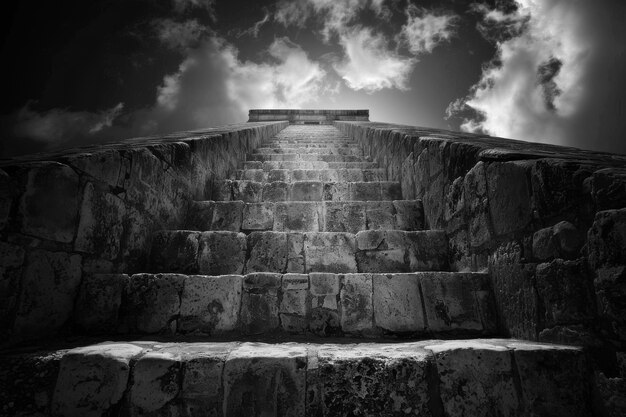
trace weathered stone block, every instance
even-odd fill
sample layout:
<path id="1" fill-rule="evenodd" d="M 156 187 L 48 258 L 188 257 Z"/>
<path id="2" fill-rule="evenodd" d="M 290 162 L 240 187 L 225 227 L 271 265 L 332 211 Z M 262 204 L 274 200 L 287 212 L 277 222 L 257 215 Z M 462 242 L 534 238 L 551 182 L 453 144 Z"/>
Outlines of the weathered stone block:
<path id="1" fill-rule="evenodd" d="M 262 201 L 263 191 L 263 183 L 251 181 L 232 181 L 232 200 L 239 200 L 248 203 L 254 203 Z"/>
<path id="2" fill-rule="evenodd" d="M 448 241 L 445 232 L 438 230 L 426 230 L 428 231 L 403 232 L 407 243 L 407 250 L 410 271 L 421 271 L 426 270 L 439 271 L 448 269 Z"/>
<path id="3" fill-rule="evenodd" d="M 176 332 L 176 321 L 180 312 L 181 295 L 184 287 L 185 276 L 174 274 L 136 274 L 131 276 L 126 295 L 127 304 L 124 314 L 128 328 L 131 332 L 136 331 L 143 333 Z"/>
<path id="4" fill-rule="evenodd" d="M 270 273 L 253 273 L 245 276 L 243 283 L 243 292 L 241 312 L 241 323 L 243 332 L 247 334 L 260 334 L 273 331 L 278 329 L 280 325 L 279 316 L 279 293 L 281 286 L 281 275 Z"/>
<path id="5" fill-rule="evenodd" d="M 571 259 L 579 256 L 581 248 L 584 242 L 577 228 L 572 224 L 563 220 L 552 227 L 541 229 L 533 234 L 533 256 L 540 260 L 548 260 L 557 257 Z"/>
<path id="6" fill-rule="evenodd" d="M 451 331 L 470 332 L 479 332 L 483 330 L 483 318 L 478 299 L 480 293 L 485 292 L 489 295 L 489 287 L 486 274 L 473 273 L 425 272 L 419 274 L 420 282 L 424 300 L 424 306 L 429 330 L 435 332 L 447 332 Z M 493 311 L 493 305 L 489 306 Z"/>
<path id="7" fill-rule="evenodd" d="M 197 271 L 198 265 L 199 233 L 190 231 L 162 231 L 155 233 L 152 243 L 152 247 L 150 255 L 152 271 L 160 272 L 171 272 L 192 273 Z"/>
<path id="8" fill-rule="evenodd" d="M 242 220 L 245 203 L 242 201 L 231 201 L 227 202 L 215 202 L 213 210 L 213 216 L 210 230 L 219 231 L 226 231 L 239 232 L 241 229 Z"/>
<path id="9" fill-rule="evenodd" d="M 242 293 L 242 276 L 238 275 L 208 276 L 200 275 L 193 275 L 186 278 L 180 305 L 179 332 L 198 332 L 212 334 L 217 334 L 237 330 Z"/>
<path id="10" fill-rule="evenodd" d="M 321 201 L 323 193 L 323 183 L 316 181 L 300 181 L 292 183 L 291 188 L 290 201 Z"/>
<path id="11" fill-rule="evenodd" d="M 222 377 L 225 361 L 230 351 L 235 347 L 235 343 L 196 343 L 180 348 L 184 359 L 183 368 L 183 375 L 180 394 L 185 405 L 185 410 L 190 417 L 199 417 L 209 415 L 222 415 L 223 399 Z"/>
<path id="12" fill-rule="evenodd" d="M 308 286 L 308 276 L 304 274 L 284 274 L 282 281 L 282 298 L 280 306 L 280 311 L 281 323 L 283 330 L 295 333 L 304 333 L 307 329 L 308 302 L 309 295 Z"/>
<path id="13" fill-rule="evenodd" d="M 349 333 L 358 333 L 362 332 L 367 333 L 373 331 L 373 286 L 371 274 L 346 274 L 343 279 L 343 286 L 340 293 L 341 305 L 341 326 L 343 331 Z"/>
<path id="14" fill-rule="evenodd" d="M 283 231 L 288 232 L 292 231 L 301 232 L 315 232 L 319 231 L 321 207 L 321 203 L 289 202 L 283 203 L 276 203 L 274 227 L 274 231 Z"/>
<path id="15" fill-rule="evenodd" d="M 246 235 L 242 233 L 228 232 L 202 232 L 199 234 L 198 265 L 197 271 L 202 274 L 212 275 L 241 274 L 244 268 L 246 256 Z"/>
<path id="16" fill-rule="evenodd" d="M 351 196 L 350 183 L 325 183 L 323 187 L 323 201 L 349 201 L 352 199 Z"/>
<path id="17" fill-rule="evenodd" d="M 263 201 L 270 202 L 276 202 L 285 201 L 289 200 L 289 183 L 276 181 L 274 182 L 264 184 L 263 191 Z"/>
<path id="18" fill-rule="evenodd" d="M 587 364 L 584 353 L 580 349 L 565 346 L 519 343 L 512 341 L 506 344 L 512 349 L 521 384 L 521 398 L 524 403 L 524 407 L 529 415 L 565 416 L 586 416 L 591 415 L 588 382 L 589 377 Z"/>
<path id="19" fill-rule="evenodd" d="M 359 272 L 409 272 L 409 264 L 405 262 L 407 242 L 405 232 L 390 230 L 373 230 L 371 231 L 364 231 L 357 233 L 356 238 L 357 247 L 358 251 L 356 256 Z"/>
<path id="20" fill-rule="evenodd" d="M 490 215 L 493 225 L 495 234 L 499 236 L 526 228 L 531 219 L 530 194 L 526 167 L 522 164 L 514 162 L 490 163 L 486 170 Z"/>
<path id="21" fill-rule="evenodd" d="M 29 170 L 25 180 L 25 191 L 21 199 L 19 208 L 22 218 L 22 232 L 41 238 L 70 244 L 74 238 L 76 224 L 78 219 L 79 177 L 70 167 L 54 162 L 48 162 L 39 165 Z"/>
<path id="22" fill-rule="evenodd" d="M 246 267 L 247 273 L 254 272 L 269 272 L 284 273 L 286 269 L 289 252 L 288 243 L 288 234 L 280 232 L 252 232 L 248 238 L 248 248 L 250 255 Z"/>
<path id="23" fill-rule="evenodd" d="M 305 268 L 305 272 L 334 272 L 338 273 L 347 272 L 356 272 L 356 262 L 355 258 L 356 246 L 354 235 L 346 233 L 321 232 L 319 233 L 305 233 L 304 242 L 304 250 L 306 263 Z"/>
<path id="24" fill-rule="evenodd" d="M 375 230 L 379 229 L 386 230 L 391 230 L 396 229 L 395 227 L 394 210 L 393 203 L 389 202 L 380 202 L 370 201 L 365 203 L 366 219 L 367 230 Z"/>
<path id="25" fill-rule="evenodd" d="M 272 230 L 274 225 L 274 203 L 251 203 L 245 205 L 243 212 L 242 230 L 257 231 Z"/>
<path id="26" fill-rule="evenodd" d="M 441 398 L 446 415 L 457 416 L 517 416 L 520 402 L 515 386 L 514 373 L 512 367 L 512 356 L 507 347 L 499 344 L 480 340 L 459 340 L 424 346 L 434 352 L 439 378 L 439 387 Z"/>
<path id="27" fill-rule="evenodd" d="M 300 233 L 288 233 L 287 244 L 288 251 L 287 258 L 287 267 L 286 272 L 291 273 L 302 273 L 305 271 L 304 248 L 304 234 Z"/>
<path id="28" fill-rule="evenodd" d="M 226 180 L 219 180 L 221 181 L 216 181 L 212 184 L 211 195 L 211 199 L 215 201 L 229 201 L 233 200 L 233 183 L 236 181 Z"/>
<path id="29" fill-rule="evenodd" d="M 420 292 L 418 275 L 414 274 L 373 274 L 373 308 L 375 325 L 385 331 L 394 332 L 412 332 L 423 331 L 426 327 Z"/>
<path id="30" fill-rule="evenodd" d="M 63 356 L 53 398 L 52 411 L 54 415 L 98 417 L 107 414 L 120 402 L 127 387 L 130 371 L 130 361 L 142 353 L 142 347 L 125 343 L 107 343 L 72 349 Z"/>
<path id="31" fill-rule="evenodd" d="M 92 183 L 87 183 L 84 189 L 77 234 L 74 244 L 75 250 L 83 252 L 96 253 L 106 259 L 113 260 L 117 258 L 120 252 L 121 240 L 124 231 L 127 212 L 126 206 L 120 198 L 95 187 Z"/>
<path id="32" fill-rule="evenodd" d="M 215 201 L 192 201 L 189 207 L 186 220 L 186 227 L 188 230 L 201 231 L 206 231 L 211 230 L 211 226 L 213 222 L 213 210 L 215 205 Z"/>
<path id="33" fill-rule="evenodd" d="M 587 271 L 586 264 L 583 259 L 576 261 L 564 261 L 560 258 L 548 263 L 538 264 L 536 271 L 536 283 L 538 295 L 545 309 L 545 326 L 550 327 L 560 324 L 572 324 L 592 320 L 595 314 L 595 306 L 592 285 L 593 280 L 589 271 Z"/>
<path id="34" fill-rule="evenodd" d="M 358 346 L 351 345 L 347 346 L 336 345 L 320 348 L 316 372 L 320 375 L 306 387 L 311 392 L 320 391 L 319 399 L 324 415 L 411 416 L 430 416 L 429 404 L 431 400 L 428 383 L 429 367 L 429 353 L 414 345 L 374 345 L 362 344 Z"/>
<path id="35" fill-rule="evenodd" d="M 129 275 L 121 274 L 90 274 L 83 277 L 74 310 L 74 323 L 80 330 L 89 332 L 104 333 L 109 332 L 116 329 L 118 325 L 118 317 L 123 295 L 129 282 Z"/>
<path id="36" fill-rule="evenodd" d="M 267 416 L 283 415 L 288 416 L 301 416 L 305 414 L 306 363 L 307 359 L 306 350 L 301 346 L 276 346 L 258 343 L 245 343 L 232 351 L 225 364 L 223 377 L 224 389 L 224 415 Z"/>
<path id="37" fill-rule="evenodd" d="M 626 265 L 626 208 L 618 210 L 608 210 L 596 213 L 594 222 L 588 233 L 588 241 L 589 261 L 592 268 L 597 268 L 603 265 L 613 266 L 614 265 Z"/>
<path id="38" fill-rule="evenodd" d="M 130 388 L 129 399 L 131 407 L 131 415 L 139 416 L 157 412 L 162 415 L 171 415 L 176 406 L 171 402 L 180 394 L 180 381 L 182 374 L 182 364 L 180 356 L 175 347 L 170 349 L 166 348 L 160 351 L 151 351 L 141 356 L 133 366 L 132 375 L 133 384 Z"/>
<path id="39" fill-rule="evenodd" d="M 34 250 L 27 254 L 22 278 L 20 298 L 14 325 L 15 333 L 25 336 L 38 336 L 56 331 L 60 327 L 70 318 L 74 303 L 81 279 L 81 255 L 62 252 L 52 252 L 41 250 Z"/>
<path id="40" fill-rule="evenodd" d="M 503 328 L 507 329 L 513 337 L 529 339 L 536 339 L 538 334 L 541 329 L 538 320 L 540 308 L 535 285 L 535 274 L 536 264 L 521 264 L 521 247 L 516 243 L 509 243 L 499 247 L 489 260 L 489 268 L 494 294 L 497 294 L 496 301 L 498 313 Z"/>
<path id="41" fill-rule="evenodd" d="M 309 273 L 311 301 L 311 309 L 309 319 L 309 328 L 313 333 L 324 336 L 332 335 L 341 333 L 340 319 L 338 305 L 338 301 L 340 290 L 340 276 L 335 274 L 325 273 Z"/>
<path id="42" fill-rule="evenodd" d="M 381 190 L 381 195 L 380 199 L 385 201 L 398 200 L 402 200 L 402 191 L 400 183 L 396 182 L 380 182 Z"/>
<path id="43" fill-rule="evenodd" d="M 291 171 L 284 169 L 274 169 L 276 170 L 271 170 L 268 175 L 268 179 L 266 179 L 270 182 L 280 181 L 281 182 L 287 182 L 291 181 L 291 179 L 289 173 Z"/>
<path id="44" fill-rule="evenodd" d="M 351 183 L 351 200 L 358 201 L 381 201 L 381 184 L 378 182 L 357 182 L 355 183 Z"/>
<path id="45" fill-rule="evenodd" d="M 395 200 L 393 204 L 395 212 L 395 229 L 399 230 L 412 231 L 422 230 L 424 227 L 423 208 L 420 200 Z"/>
<path id="46" fill-rule="evenodd" d="M 626 266 L 620 266 L 618 267 L 609 267 L 597 269 L 594 284 L 599 314 L 605 319 L 609 321 L 612 330 L 619 340 L 626 341 Z"/>
<path id="47" fill-rule="evenodd" d="M 19 294 L 20 282 L 22 278 L 23 264 L 25 257 L 25 252 L 22 247 L 2 242 L 0 242 L 0 328 L 10 328 L 15 314 Z"/>
<path id="48" fill-rule="evenodd" d="M 324 208 L 325 212 L 324 221 L 324 231 L 331 232 L 341 232 L 356 233 L 367 228 L 366 224 L 365 207 L 365 203 L 361 202 L 324 202 Z"/>
<path id="49" fill-rule="evenodd" d="M 4 171 L 0 169 L 0 231 L 4 229 L 8 221 L 11 207 L 13 199 L 13 195 L 11 183 L 11 179 L 8 174 Z"/>

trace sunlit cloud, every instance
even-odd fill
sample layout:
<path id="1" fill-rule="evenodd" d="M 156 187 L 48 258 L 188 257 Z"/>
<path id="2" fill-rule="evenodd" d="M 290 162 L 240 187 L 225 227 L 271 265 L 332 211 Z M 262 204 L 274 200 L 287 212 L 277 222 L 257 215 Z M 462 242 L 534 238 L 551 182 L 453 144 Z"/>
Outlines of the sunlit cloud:
<path id="1" fill-rule="evenodd" d="M 340 43 L 345 52 L 345 58 L 333 67 L 344 80 L 349 88 L 356 90 L 364 90 L 370 93 L 386 88 L 396 88 L 402 90 L 408 89 L 408 80 L 416 62 L 415 58 L 403 57 L 388 48 L 387 41 L 383 35 L 373 33 L 369 28 L 360 28 L 341 35 Z"/>
<path id="2" fill-rule="evenodd" d="M 179 22 L 169 19 L 159 19 L 153 22 L 157 36 L 163 45 L 172 50 L 182 50 L 196 46 L 203 36 L 209 31 L 195 19 Z"/>
<path id="3" fill-rule="evenodd" d="M 480 131 L 499 136 L 570 145 L 581 145 L 589 141 L 590 135 L 604 142 L 611 141 L 609 127 L 621 122 L 615 120 L 609 123 L 589 123 L 601 113 L 610 110 L 609 104 L 613 96 L 619 109 L 618 84 L 623 82 L 606 78 L 617 70 L 613 67 L 601 65 L 603 61 L 610 62 L 613 48 L 620 48 L 612 38 L 616 34 L 603 29 L 602 18 L 605 2 L 574 2 L 563 0 L 548 2 L 528 0 L 517 0 L 518 9 L 508 15 L 484 9 L 484 18 L 491 26 L 502 22 L 505 37 L 497 42 L 497 59 L 484 68 L 481 79 L 472 89 L 468 97 L 451 104 L 448 111 L 454 115 L 468 109 L 479 113 L 474 117 L 465 117 L 461 127 L 467 131 Z"/>
<path id="4" fill-rule="evenodd" d="M 403 25 L 400 34 L 400 38 L 407 44 L 408 48 L 413 54 L 417 55 L 425 53 L 431 53 L 436 46 L 451 39 L 454 35 L 455 24 L 458 20 L 458 16 L 451 14 L 436 14 L 427 12 L 424 8 L 419 8 L 410 3 L 406 9 L 407 23 Z"/>

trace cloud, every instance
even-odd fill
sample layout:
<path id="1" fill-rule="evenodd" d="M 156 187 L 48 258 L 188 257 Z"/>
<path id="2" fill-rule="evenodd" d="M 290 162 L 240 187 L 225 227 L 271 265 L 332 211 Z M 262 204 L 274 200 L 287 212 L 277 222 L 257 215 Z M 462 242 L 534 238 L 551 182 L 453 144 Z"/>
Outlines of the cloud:
<path id="1" fill-rule="evenodd" d="M 203 9 L 209 12 L 214 17 L 214 10 L 213 10 L 216 0 L 172 0 L 173 5 L 174 9 L 177 13 L 184 13 L 189 10 L 198 9 Z"/>
<path id="2" fill-rule="evenodd" d="M 245 30 L 235 30 L 235 37 L 239 38 L 245 35 L 253 36 L 253 38 L 257 38 L 261 27 L 268 23 L 270 21 L 271 15 L 267 9 L 265 11 L 264 17 L 260 20 L 256 22 L 249 28 Z"/>
<path id="3" fill-rule="evenodd" d="M 200 40 L 208 31 L 206 27 L 202 25 L 196 20 L 188 20 L 183 22 L 179 22 L 169 19 L 158 19 L 153 22 L 157 36 L 161 43 L 168 48 L 174 50 L 184 50 L 188 48 L 196 46 Z"/>
<path id="4" fill-rule="evenodd" d="M 389 10 L 384 6 L 384 0 L 282 0 L 278 2 L 274 20 L 286 26 L 294 26 L 303 28 L 308 19 L 316 17 L 321 26 L 320 32 L 324 41 L 329 42 L 334 35 L 345 33 L 351 29 L 352 24 L 361 12 L 365 10 L 373 10 L 380 18 L 388 18 L 390 14 Z"/>
<path id="5" fill-rule="evenodd" d="M 102 130 L 112 126 L 113 122 L 121 115 L 124 107 L 122 102 L 110 108 L 99 112 L 75 111 L 63 109 L 53 109 L 43 112 L 38 112 L 32 109 L 32 103 L 27 103 L 15 116 L 13 134 L 18 137 L 25 137 L 35 141 L 50 144 L 60 144 L 67 143 L 82 137 L 96 137 Z"/>
<path id="6" fill-rule="evenodd" d="M 341 35 L 340 43 L 345 53 L 345 58 L 334 66 L 335 71 L 343 78 L 349 88 L 356 90 L 363 90 L 370 93 L 386 88 L 396 88 L 402 90 L 407 90 L 409 77 L 417 60 L 413 58 L 403 57 L 388 49 L 387 41 L 383 35 L 373 33 L 371 29 L 365 28 L 358 28 Z"/>
<path id="7" fill-rule="evenodd" d="M 406 43 L 410 51 L 416 55 L 426 53 L 431 53 L 436 46 L 443 42 L 449 41 L 454 35 L 454 26 L 459 17 L 453 14 L 441 14 L 427 13 L 424 8 L 419 8 L 412 4 L 409 4 L 406 11 L 408 21 L 401 29 L 400 36 Z"/>
<path id="8" fill-rule="evenodd" d="M 521 30 L 514 37 L 509 34 L 497 41 L 498 52 L 493 62 L 484 68 L 480 81 L 473 86 L 468 97 L 450 105 L 449 112 L 458 115 L 471 110 L 478 114 L 474 116 L 463 115 L 462 129 L 468 131 L 480 131 L 500 136 L 565 145 L 626 152 L 626 145 L 622 139 L 626 131 L 626 116 L 623 104 L 623 94 L 626 89 L 623 73 L 626 68 L 626 47 L 619 39 L 626 39 L 626 31 L 619 20 L 626 12 L 624 5 L 607 0 L 592 2 L 517 0 L 518 9 L 507 14 L 488 12 L 484 19 L 503 22 L 505 31 L 513 25 Z"/>

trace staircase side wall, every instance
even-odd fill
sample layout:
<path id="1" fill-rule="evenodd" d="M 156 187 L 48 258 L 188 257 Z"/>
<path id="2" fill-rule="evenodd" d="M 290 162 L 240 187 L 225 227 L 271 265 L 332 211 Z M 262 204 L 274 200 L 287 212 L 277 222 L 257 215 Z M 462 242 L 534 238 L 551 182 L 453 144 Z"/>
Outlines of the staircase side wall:
<path id="1" fill-rule="evenodd" d="M 70 321 L 76 296 L 84 276 L 95 273 L 130 273 L 142 271 L 146 264 L 152 232 L 159 229 L 180 228 L 189 201 L 210 195 L 212 179 L 226 177 L 249 152 L 287 126 L 288 122 L 266 122 L 262 123 L 247 123 L 199 131 L 183 132 L 160 137 L 130 139 L 117 144 L 98 146 L 54 154 L 40 154 L 2 162 L 0 169 L 0 334 L 11 340 L 36 337 L 59 331 Z"/>
<path id="2" fill-rule="evenodd" d="M 624 353 L 626 348 L 626 157 L 542 144 L 454 132 L 386 124 L 338 121 L 334 124 L 345 134 L 355 139 L 388 171 L 389 179 L 401 181 L 404 199 L 422 198 L 426 220 L 432 229 L 445 229 L 449 238 L 453 264 L 457 270 L 489 270 L 497 300 L 503 332 L 514 337 L 565 343 L 580 343 L 601 349 L 608 346 Z"/>

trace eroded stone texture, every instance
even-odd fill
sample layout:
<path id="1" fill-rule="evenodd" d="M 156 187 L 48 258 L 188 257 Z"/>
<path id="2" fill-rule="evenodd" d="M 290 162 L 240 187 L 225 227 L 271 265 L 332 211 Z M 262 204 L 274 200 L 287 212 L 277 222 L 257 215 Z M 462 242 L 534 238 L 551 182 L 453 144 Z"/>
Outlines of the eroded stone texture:
<path id="1" fill-rule="evenodd" d="M 52 410 L 55 415 L 74 416 L 78 417 L 87 416 L 99 417 L 108 413 L 120 402 L 127 387 L 130 371 L 130 361 L 144 351 L 141 347 L 126 343 L 105 343 L 71 350 L 64 355 L 62 359 L 53 399 Z"/>
<path id="2" fill-rule="evenodd" d="M 11 207 L 13 199 L 12 192 L 11 180 L 8 174 L 4 171 L 0 169 L 0 231 L 4 229 L 8 221 Z"/>
<path id="3" fill-rule="evenodd" d="M 272 230 L 274 223 L 274 203 L 252 203 L 246 205 L 243 212 L 242 230 L 257 231 Z"/>
<path id="4" fill-rule="evenodd" d="M 448 241 L 445 232 L 438 230 L 429 230 L 427 231 L 405 232 L 406 245 L 410 271 L 439 271 L 448 269 Z"/>
<path id="5" fill-rule="evenodd" d="M 515 385 L 511 353 L 507 347 L 485 340 L 468 340 L 466 341 L 449 341 L 424 347 L 434 353 L 440 381 L 440 393 L 445 413 L 452 416 L 517 416 L 520 405 L 520 400 Z"/>
<path id="6" fill-rule="evenodd" d="M 307 356 L 306 351 L 302 346 L 294 346 L 284 345 L 277 347 L 270 345 L 258 343 L 244 343 L 238 348 L 232 351 L 225 364 L 223 377 L 224 385 L 224 415 L 269 416 L 300 416 L 305 415 L 305 401 L 306 367 Z"/>
<path id="7" fill-rule="evenodd" d="M 309 320 L 309 327 L 312 332 L 319 335 L 331 335 L 341 333 L 340 315 L 338 305 L 338 300 L 340 293 L 340 288 L 341 280 L 339 275 L 328 273 L 309 273 L 311 301 L 311 308 Z"/>
<path id="8" fill-rule="evenodd" d="M 411 332 L 424 331 L 425 323 L 419 285 L 419 277 L 415 274 L 373 274 L 373 300 L 374 318 L 376 326 L 386 331 L 393 332 Z"/>
<path id="9" fill-rule="evenodd" d="M 92 183 L 87 183 L 84 189 L 77 234 L 74 246 L 77 251 L 97 254 L 104 259 L 114 260 L 119 256 L 120 252 L 122 235 L 125 227 L 125 221 L 128 211 L 122 199 L 109 193 L 104 189 L 97 187 Z"/>
<path id="10" fill-rule="evenodd" d="M 239 312 L 241 307 L 242 285 L 243 276 L 237 275 L 209 276 L 200 275 L 194 275 L 186 277 L 180 305 L 180 317 L 178 323 L 178 331 L 183 333 L 190 332 L 197 332 L 211 334 L 218 334 L 238 329 Z"/>
<path id="11" fill-rule="evenodd" d="M 79 188 L 79 177 L 70 167 L 57 163 L 49 162 L 39 164 L 28 171 L 25 181 L 25 190 L 20 202 L 20 211 L 22 218 L 22 232 L 41 238 L 70 244 L 74 238 L 78 216 Z"/>
<path id="12" fill-rule="evenodd" d="M 308 275 L 302 274 L 285 274 L 282 279 L 282 297 L 280 307 L 280 319 L 283 330 L 295 333 L 304 333 L 308 328 L 307 318 L 309 309 L 309 288 Z"/>
<path id="13" fill-rule="evenodd" d="M 371 231 L 364 231 L 357 233 L 356 238 L 357 247 L 358 251 L 357 256 L 358 268 L 360 272 L 409 272 L 409 265 L 406 261 L 407 242 L 405 233 L 400 231 L 380 230 L 373 230 Z"/>
<path id="14" fill-rule="evenodd" d="M 507 329 L 511 336 L 533 340 L 537 338 L 539 331 L 544 327 L 538 321 L 540 307 L 535 286 L 536 280 L 535 275 L 536 263 L 524 264 L 521 260 L 521 247 L 514 242 L 500 246 L 490 258 L 489 267 L 493 291 L 496 295 L 496 301 L 498 316 L 503 328 Z"/>
<path id="15" fill-rule="evenodd" d="M 521 164 L 513 162 L 490 163 L 486 168 L 487 186 L 490 214 L 495 234 L 499 236 L 523 229 L 531 221 L 530 192 L 527 177 L 527 169 Z"/>
<path id="16" fill-rule="evenodd" d="M 17 333 L 26 336 L 38 336 L 56 331 L 70 318 L 74 302 L 82 276 L 81 269 L 81 255 L 62 252 L 53 252 L 41 250 L 34 250 L 26 255 L 21 287 L 22 287 L 14 328 Z"/>
<path id="17" fill-rule="evenodd" d="M 387 344 L 383 345 L 360 344 L 362 345 L 333 345 L 319 349 L 317 366 L 318 378 L 310 382 L 317 382 L 317 391 L 321 392 L 318 400 L 321 404 L 319 415 L 333 416 L 338 415 L 405 416 L 428 416 L 432 415 L 429 409 L 430 394 L 428 384 L 429 354 L 418 346 L 410 344 L 398 345 Z M 307 387 L 310 392 L 314 387 Z"/>
<path id="18" fill-rule="evenodd" d="M 494 317 L 493 312 L 493 304 L 488 302 L 484 306 L 480 304 L 481 296 L 491 294 L 486 275 L 473 273 L 456 273 L 434 272 L 432 273 L 420 273 L 419 277 L 424 298 L 424 304 L 429 330 L 434 332 L 451 331 L 455 330 L 461 332 L 480 332 L 484 330 L 483 325 L 484 321 Z M 491 329 L 495 328 L 495 323 L 487 323 L 487 327 Z M 483 314 L 483 308 L 488 311 Z"/>
<path id="19" fill-rule="evenodd" d="M 393 204 L 395 211 L 395 229 L 410 231 L 422 230 L 424 227 L 423 206 L 421 201 L 417 200 L 395 200 Z"/>
<path id="20" fill-rule="evenodd" d="M 520 380 L 522 399 L 527 413 L 531 415 L 562 416 L 591 416 L 589 392 L 589 377 L 588 364 L 584 354 L 581 349 L 555 345 L 546 345 L 508 341 L 507 346 L 513 349 L 515 364 Z"/>
<path id="21" fill-rule="evenodd" d="M 74 310 L 74 323 L 80 330 L 89 332 L 100 333 L 105 333 L 117 329 L 119 312 L 123 296 L 129 281 L 128 275 L 122 274 L 90 274 L 84 276 L 80 288 Z"/>
<path id="22" fill-rule="evenodd" d="M 227 202 L 214 202 L 213 215 L 210 230 L 219 231 L 224 231 L 239 232 L 241 229 L 243 212 L 245 204 L 243 201 L 231 201 Z"/>
<path id="23" fill-rule="evenodd" d="M 320 223 L 320 218 L 321 204 L 300 202 L 286 202 L 284 203 L 276 203 L 274 227 L 274 231 L 297 232 L 315 232 L 319 231 Z"/>
<path id="24" fill-rule="evenodd" d="M 239 274 L 243 273 L 246 257 L 246 236 L 242 233 L 219 231 L 213 232 L 203 232 L 199 234 L 198 264 L 197 271 L 202 274 L 212 275 L 235 274 Z"/>
<path id="25" fill-rule="evenodd" d="M 305 272 L 332 272 L 336 273 L 355 272 L 357 271 L 355 256 L 356 246 L 354 235 L 346 233 L 321 232 L 319 233 L 305 233 L 304 242 Z"/>
<path id="26" fill-rule="evenodd" d="M 616 267 L 606 267 L 597 270 L 594 285 L 599 314 L 610 322 L 610 327 L 613 333 L 622 341 L 626 341 L 626 266 L 618 266 Z"/>
<path id="27" fill-rule="evenodd" d="M 246 334 L 259 334 L 273 331 L 278 329 L 280 325 L 279 314 L 279 292 L 281 288 L 281 283 L 282 277 L 280 274 L 268 273 L 253 273 L 245 276 L 243 282 L 243 290 L 241 314 L 241 321 L 242 331 Z"/>
<path id="28" fill-rule="evenodd" d="M 464 207 L 466 211 L 468 222 L 469 242 L 472 247 L 479 247 L 488 243 L 491 241 L 493 233 L 489 215 L 489 202 L 487 194 L 487 188 L 485 166 L 483 162 L 479 162 L 465 175 L 463 183 L 463 191 Z"/>
<path id="29" fill-rule="evenodd" d="M 285 233 L 275 232 L 252 232 L 248 238 L 248 244 L 249 258 L 246 265 L 246 273 L 257 272 L 274 272 L 281 273 L 285 271 L 289 252 L 287 241 L 289 236 Z"/>
<path id="30" fill-rule="evenodd" d="M 619 210 L 610 210 L 599 212 L 596 215 L 593 225 L 588 233 L 589 257 L 589 261 L 592 267 L 596 268 L 605 265 L 611 266 L 616 265 L 626 265 L 626 208 Z"/>
<path id="31" fill-rule="evenodd" d="M 19 246 L 1 242 L 0 243 L 0 328 L 9 328 L 14 317 L 18 299 L 20 280 L 22 276 L 22 267 L 25 257 L 25 251 Z"/>
<path id="32" fill-rule="evenodd" d="M 186 228 L 190 230 L 199 231 L 206 231 L 211 230 L 211 226 L 213 221 L 213 213 L 215 205 L 215 201 L 191 201 L 186 218 Z"/>
<path id="33" fill-rule="evenodd" d="M 136 416 L 157 412 L 162 415 L 172 415 L 177 406 L 174 402 L 180 391 L 180 383 L 182 371 L 182 365 L 179 348 L 173 347 L 169 349 L 167 347 L 160 350 L 150 351 L 141 356 L 134 365 L 132 371 L 133 384 L 130 388 L 129 399 L 131 407 L 131 415 Z"/>
<path id="34" fill-rule="evenodd" d="M 551 227 L 538 230 L 533 236 L 533 256 L 538 259 L 544 261 L 559 257 L 558 258 L 572 259 L 577 257 L 584 242 L 584 240 L 576 227 L 572 224 L 566 221 L 562 221 Z"/>
<path id="35" fill-rule="evenodd" d="M 596 309 L 592 286 L 593 279 L 587 269 L 586 264 L 583 260 L 573 261 L 564 261 L 560 258 L 548 263 L 538 264 L 536 271 L 536 283 L 538 295 L 545 309 L 545 327 L 551 327 L 556 325 L 578 323 L 591 321 L 594 317 Z"/>
<path id="36" fill-rule="evenodd" d="M 181 231 L 161 231 L 156 233 L 153 238 L 150 256 L 152 269 L 156 272 L 169 272 L 192 273 L 198 271 L 198 258 L 199 238 L 200 234 L 196 232 L 180 230 Z"/>
<path id="37" fill-rule="evenodd" d="M 176 332 L 176 321 L 180 312 L 181 296 L 186 276 L 174 274 L 136 274 L 131 276 L 126 295 L 127 304 L 124 314 L 126 321 L 129 330 L 145 333 Z"/>
<path id="38" fill-rule="evenodd" d="M 356 233 L 367 228 L 366 223 L 365 208 L 365 204 L 361 202 L 350 202 L 349 204 L 342 202 L 336 202 L 324 202 L 324 223 L 324 231 Z"/>
<path id="39" fill-rule="evenodd" d="M 343 284 L 340 295 L 341 307 L 341 327 L 344 332 L 349 333 L 367 333 L 372 331 L 373 327 L 373 286 L 371 274 L 346 274 L 343 278 Z"/>

